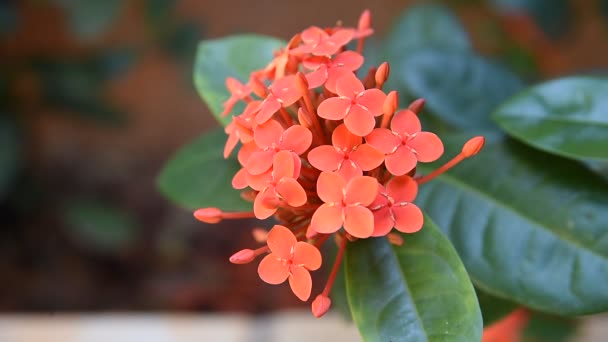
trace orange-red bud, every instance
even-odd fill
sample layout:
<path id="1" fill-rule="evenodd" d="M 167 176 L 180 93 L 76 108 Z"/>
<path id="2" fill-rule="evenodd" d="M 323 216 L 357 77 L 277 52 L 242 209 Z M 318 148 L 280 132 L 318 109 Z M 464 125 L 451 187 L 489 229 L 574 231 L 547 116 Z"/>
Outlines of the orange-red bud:
<path id="1" fill-rule="evenodd" d="M 476 155 L 483 147 L 485 143 L 485 138 L 482 136 L 478 136 L 471 139 L 465 143 L 462 149 L 462 155 L 467 158 Z"/>
<path id="2" fill-rule="evenodd" d="M 199 209 L 194 212 L 194 217 L 198 220 L 202 222 L 213 224 L 220 222 L 222 219 L 222 211 L 217 208 L 212 207 L 208 208 L 205 208 Z"/>
<path id="3" fill-rule="evenodd" d="M 408 107 L 408 109 L 409 109 L 415 113 L 418 114 L 423 110 L 425 104 L 425 100 L 423 98 L 419 98 L 411 103 Z"/>
<path id="4" fill-rule="evenodd" d="M 387 94 L 387 96 L 383 105 L 383 111 L 385 115 L 391 115 L 397 110 L 398 106 L 398 95 L 397 91 L 392 91 Z"/>
<path id="5" fill-rule="evenodd" d="M 381 88 L 389 77 L 390 69 L 388 62 L 383 62 L 378 68 L 375 73 L 375 77 L 376 87 Z"/>
<path id="6" fill-rule="evenodd" d="M 262 228 L 258 228 L 260 227 L 256 228 L 253 228 L 252 231 L 252 235 L 255 241 L 259 243 L 264 243 L 267 241 L 268 231 Z"/>
<path id="7" fill-rule="evenodd" d="M 301 106 L 298 110 L 298 121 L 302 126 L 307 128 L 310 129 L 313 125 L 312 120 L 311 122 L 310 116 L 307 110 L 302 107 Z"/>
<path id="8" fill-rule="evenodd" d="M 371 13 L 369 9 L 365 9 L 359 18 L 358 25 L 358 29 L 359 31 L 363 31 L 368 29 L 372 27 L 371 18 Z"/>
<path id="9" fill-rule="evenodd" d="M 318 234 L 319 233 L 310 227 L 312 226 L 309 225 L 306 231 L 306 233 L 305 235 L 307 239 L 311 239 L 315 238 Z"/>
<path id="10" fill-rule="evenodd" d="M 314 300 L 311 305 L 313 314 L 316 318 L 320 318 L 321 317 L 327 313 L 331 305 L 331 299 L 323 294 L 319 294 Z"/>
<path id="11" fill-rule="evenodd" d="M 394 233 L 389 233 L 387 236 L 388 241 L 393 245 L 398 246 L 402 246 L 404 242 L 403 238 L 400 234 Z"/>
<path id="12" fill-rule="evenodd" d="M 308 82 L 305 76 L 301 72 L 297 72 L 296 75 L 296 85 L 301 94 L 307 94 L 308 92 L 309 87 Z"/>
<path id="13" fill-rule="evenodd" d="M 267 95 L 267 89 L 266 85 L 258 78 L 253 76 L 249 78 L 251 79 L 250 80 L 249 84 L 252 90 L 252 92 L 261 98 L 265 98 Z"/>
<path id="14" fill-rule="evenodd" d="M 245 264 L 249 263 L 254 260 L 255 256 L 256 256 L 255 251 L 254 251 L 250 249 L 244 249 L 239 251 L 232 255 L 229 259 L 230 262 L 234 264 Z"/>

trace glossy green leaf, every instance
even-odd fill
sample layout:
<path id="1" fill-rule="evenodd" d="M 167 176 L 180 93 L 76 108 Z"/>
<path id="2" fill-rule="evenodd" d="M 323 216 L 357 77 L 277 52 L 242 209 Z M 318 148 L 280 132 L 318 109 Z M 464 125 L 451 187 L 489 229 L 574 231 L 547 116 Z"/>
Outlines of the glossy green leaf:
<path id="1" fill-rule="evenodd" d="M 21 163 L 21 143 L 17 126 L 14 121 L 6 117 L 4 113 L 0 113 L 0 203 L 12 188 L 12 184 L 16 177 Z"/>
<path id="2" fill-rule="evenodd" d="M 493 115 L 496 122 L 512 136 L 524 142 L 542 150 L 569 158 L 585 161 L 590 160 L 608 163 L 608 79 L 604 79 L 584 77 L 572 77 L 547 82 L 533 87 L 522 92 L 501 106 Z"/>
<path id="3" fill-rule="evenodd" d="M 176 203 L 188 209 L 196 209 L 206 207 L 217 207 L 223 210 L 231 211 L 252 210 L 252 204 L 240 198 L 240 192 L 234 189 L 231 184 L 231 180 L 240 167 L 235 158 L 225 160 L 222 155 L 226 137 L 222 130 L 218 129 L 202 136 L 193 142 L 181 148 L 176 154 L 165 166 L 157 180 L 158 187 L 163 194 Z"/>
<path id="4" fill-rule="evenodd" d="M 436 4 L 422 4 L 414 6 L 408 7 L 397 20 L 386 41 L 386 50 L 388 58 L 391 64 L 398 63 L 407 56 L 422 48 L 439 48 L 448 50 L 471 51 L 471 45 L 467 34 L 458 20 L 446 7 Z"/>
<path id="5" fill-rule="evenodd" d="M 578 326 L 577 321 L 573 319 L 533 312 L 529 321 L 523 332 L 523 342 L 562 342 L 573 341 L 573 338 L 577 331 Z"/>
<path id="6" fill-rule="evenodd" d="M 199 94 L 206 103 L 211 111 L 223 125 L 227 125 L 231 120 L 230 116 L 224 117 L 220 115 L 223 110 L 223 102 L 228 99 L 229 93 L 225 85 L 226 77 L 233 77 L 244 83 L 248 81 L 251 71 L 265 67 L 273 58 L 273 51 L 287 44 L 277 39 L 265 36 L 247 34 L 212 40 L 203 41 L 199 44 L 196 58 L 194 74 L 194 81 Z M 240 107 L 233 110 L 233 114 L 238 112 Z"/>
<path id="7" fill-rule="evenodd" d="M 500 66 L 481 57 L 466 52 L 431 49 L 425 49 L 414 52 L 408 57 L 407 62 L 396 67 L 392 73 L 398 77 L 402 86 L 414 97 L 426 98 L 427 104 L 426 108 L 450 124 L 465 129 L 480 129 L 495 128 L 494 124 L 489 116 L 498 105 L 521 89 L 522 83 L 515 75 Z"/>
<path id="8" fill-rule="evenodd" d="M 404 235 L 405 243 L 400 247 L 392 245 L 384 238 L 370 238 L 348 244 L 344 262 L 348 300 L 354 320 L 365 341 L 481 341 L 482 319 L 474 289 L 465 269 L 449 240 L 442 234 L 429 217 L 425 215 L 425 224 L 422 230 L 416 234 Z"/>
<path id="9" fill-rule="evenodd" d="M 482 314 L 484 326 L 487 326 L 505 317 L 514 310 L 520 306 L 510 301 L 491 295 L 480 289 L 476 288 L 476 292 Z"/>
<path id="10" fill-rule="evenodd" d="M 488 136 L 486 147 L 477 155 L 429 183 L 423 185 L 416 202 L 430 214 L 456 247 L 475 284 L 489 293 L 538 310 L 566 315 L 577 315 L 608 310 L 608 228 L 608 185 L 578 163 L 539 152 L 512 140 L 498 136 Z M 445 136 L 446 156 L 455 156 L 466 139 L 462 136 Z M 434 169 L 427 166 L 420 166 L 419 172 L 427 173 Z"/>

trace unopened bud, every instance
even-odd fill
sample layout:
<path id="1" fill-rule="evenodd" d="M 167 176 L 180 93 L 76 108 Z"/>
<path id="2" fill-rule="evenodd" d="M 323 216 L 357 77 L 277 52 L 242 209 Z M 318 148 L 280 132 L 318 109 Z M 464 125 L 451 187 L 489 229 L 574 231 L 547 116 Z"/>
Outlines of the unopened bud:
<path id="1" fill-rule="evenodd" d="M 398 95 L 397 91 L 392 91 L 388 93 L 386 98 L 383 104 L 383 113 L 387 115 L 391 115 L 397 110 L 398 106 Z"/>
<path id="2" fill-rule="evenodd" d="M 243 200 L 251 202 L 255 202 L 254 201 L 257 195 L 257 192 L 255 191 L 242 191 L 240 194 L 240 196 Z"/>
<path id="3" fill-rule="evenodd" d="M 255 241 L 259 243 L 265 243 L 267 240 L 268 235 L 268 231 L 262 228 L 257 227 L 252 229 L 252 235 Z"/>
<path id="4" fill-rule="evenodd" d="M 476 155 L 483 147 L 485 143 L 485 138 L 482 136 L 478 136 L 471 139 L 465 143 L 462 149 L 462 155 L 467 158 Z"/>
<path id="5" fill-rule="evenodd" d="M 218 223 L 222 220 L 222 211 L 217 208 L 212 207 L 208 208 L 205 208 L 199 209 L 194 212 L 194 217 L 198 220 L 202 222 L 213 224 Z"/>
<path id="6" fill-rule="evenodd" d="M 296 75 L 296 86 L 298 90 L 301 94 L 307 94 L 309 88 L 307 79 L 306 78 L 301 72 L 297 72 Z"/>
<path id="7" fill-rule="evenodd" d="M 266 86 L 259 78 L 252 75 L 250 78 L 249 84 L 252 90 L 252 92 L 261 98 L 265 98 L 267 95 L 267 88 Z"/>
<path id="8" fill-rule="evenodd" d="M 423 109 L 425 104 L 425 100 L 423 98 L 419 98 L 411 103 L 408 108 L 416 114 L 419 114 Z"/>
<path id="9" fill-rule="evenodd" d="M 232 255 L 229 259 L 230 262 L 234 264 L 245 264 L 249 263 L 254 260 L 255 256 L 256 256 L 254 251 L 250 249 L 244 249 L 239 251 Z"/>
<path id="10" fill-rule="evenodd" d="M 397 246 L 402 246 L 404 242 L 403 238 L 400 234 L 394 233 L 390 233 L 387 235 L 387 239 L 390 244 Z"/>
<path id="11" fill-rule="evenodd" d="M 375 87 L 375 75 L 377 71 L 377 68 L 372 66 L 368 71 L 367 75 L 364 78 L 362 83 L 363 83 L 365 89 L 370 89 Z"/>
<path id="12" fill-rule="evenodd" d="M 383 62 L 377 69 L 375 73 L 375 77 L 376 87 L 380 89 L 384 84 L 388 78 L 390 73 L 390 67 L 388 63 L 389 62 Z"/>
<path id="13" fill-rule="evenodd" d="M 310 119 L 310 116 L 304 107 L 300 107 L 297 114 L 299 123 L 302 126 L 309 129 L 313 126 L 313 124 Z"/>
<path id="14" fill-rule="evenodd" d="M 359 31 L 363 31 L 371 28 L 372 23 L 371 22 L 371 13 L 369 9 L 365 9 L 359 18 L 358 25 L 358 29 Z"/>
<path id="15" fill-rule="evenodd" d="M 313 315 L 317 318 L 319 318 L 326 314 L 331 306 L 331 299 L 323 294 L 319 294 L 313 301 L 311 306 Z"/>
<path id="16" fill-rule="evenodd" d="M 306 233 L 305 235 L 307 239 L 311 239 L 315 238 L 318 234 L 318 232 L 313 229 L 311 225 L 309 225 L 306 231 Z"/>

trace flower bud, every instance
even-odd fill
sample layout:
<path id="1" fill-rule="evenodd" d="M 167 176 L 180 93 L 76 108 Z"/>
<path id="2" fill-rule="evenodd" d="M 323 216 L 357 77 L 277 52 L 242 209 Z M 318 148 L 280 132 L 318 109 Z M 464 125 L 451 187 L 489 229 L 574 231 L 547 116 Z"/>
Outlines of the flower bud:
<path id="1" fill-rule="evenodd" d="M 194 217 L 199 221 L 211 224 L 219 223 L 222 219 L 222 211 L 217 208 L 211 207 L 209 208 L 205 208 L 199 209 L 194 212 Z"/>
<path id="2" fill-rule="evenodd" d="M 386 115 L 391 115 L 397 110 L 398 106 L 398 95 L 397 91 L 392 91 L 388 93 L 383 105 L 383 113 Z"/>
<path id="3" fill-rule="evenodd" d="M 300 72 L 296 72 L 296 86 L 298 90 L 301 94 L 307 94 L 308 92 L 309 87 L 308 82 L 305 76 L 305 75 Z"/>
<path id="4" fill-rule="evenodd" d="M 478 136 L 471 139 L 465 143 L 462 149 L 462 155 L 467 158 L 476 155 L 483 147 L 485 143 L 485 138 L 482 136 Z"/>
<path id="5" fill-rule="evenodd" d="M 307 239 L 311 239 L 315 238 L 318 234 L 318 232 L 316 231 L 309 225 L 306 231 L 306 233 L 305 235 Z"/>
<path id="6" fill-rule="evenodd" d="M 390 69 L 388 62 L 383 62 L 377 69 L 375 73 L 375 77 L 376 87 L 380 89 L 384 84 L 388 78 L 389 77 Z"/>
<path id="7" fill-rule="evenodd" d="M 255 251 L 254 251 L 250 249 L 244 249 L 239 251 L 232 255 L 229 259 L 230 262 L 234 264 L 245 264 L 249 263 L 254 260 L 255 256 Z"/>
<path id="8" fill-rule="evenodd" d="M 411 103 L 408 108 L 410 110 L 417 114 L 419 114 L 423 109 L 425 104 L 425 100 L 423 98 L 419 98 Z"/>
<path id="9" fill-rule="evenodd" d="M 323 294 L 319 294 L 314 300 L 311 305 L 313 314 L 316 318 L 320 318 L 321 317 L 327 313 L 331 305 L 331 299 Z"/>
<path id="10" fill-rule="evenodd" d="M 387 239 L 390 244 L 397 246 L 402 246 L 404 242 L 403 238 L 400 234 L 394 233 L 390 233 L 387 235 Z"/>
<path id="11" fill-rule="evenodd" d="M 265 98 L 268 94 L 266 85 L 262 82 L 259 78 L 252 75 L 250 78 L 249 84 L 252 90 L 252 92 L 261 98 Z"/>
<path id="12" fill-rule="evenodd" d="M 369 9 L 365 9 L 359 18 L 358 25 L 358 30 L 360 31 L 364 31 L 370 29 L 372 25 L 371 20 L 371 13 Z"/>
<path id="13" fill-rule="evenodd" d="M 266 243 L 268 235 L 268 231 L 262 228 L 257 227 L 252 229 L 252 235 L 255 241 L 259 243 Z"/>

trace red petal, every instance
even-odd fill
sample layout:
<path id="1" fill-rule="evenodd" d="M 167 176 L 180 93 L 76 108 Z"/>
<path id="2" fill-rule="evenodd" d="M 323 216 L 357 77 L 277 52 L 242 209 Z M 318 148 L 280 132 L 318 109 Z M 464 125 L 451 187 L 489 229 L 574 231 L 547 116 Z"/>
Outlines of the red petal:
<path id="1" fill-rule="evenodd" d="M 366 142 L 373 147 L 377 149 L 384 154 L 388 154 L 392 153 L 395 148 L 401 145 L 401 139 L 389 130 L 384 128 L 378 128 L 373 130 L 370 134 L 366 136 Z"/>
<path id="2" fill-rule="evenodd" d="M 349 43 L 353 38 L 354 34 L 354 30 L 350 29 L 339 29 L 333 33 L 329 39 L 331 41 L 335 44 L 341 47 Z"/>
<path id="3" fill-rule="evenodd" d="M 311 293 L 312 285 L 312 281 L 309 271 L 302 267 L 292 266 L 290 268 L 289 284 L 293 292 L 300 300 L 305 301 L 309 299 Z"/>
<path id="4" fill-rule="evenodd" d="M 354 99 L 358 95 L 365 90 L 363 85 L 359 79 L 351 72 L 345 74 L 337 80 L 336 86 L 337 94 L 341 96 L 344 96 L 350 99 Z"/>
<path id="5" fill-rule="evenodd" d="M 344 156 L 342 153 L 337 151 L 335 147 L 327 145 L 323 145 L 315 148 L 311 150 L 308 154 L 308 160 L 311 165 L 319 170 L 324 171 L 335 171 L 343 160 Z"/>
<path id="6" fill-rule="evenodd" d="M 372 146 L 368 144 L 364 144 L 359 146 L 356 150 L 351 153 L 350 159 L 357 163 L 360 168 L 364 171 L 369 171 L 381 165 L 384 160 L 384 154 Z"/>
<path id="7" fill-rule="evenodd" d="M 246 173 L 246 181 L 249 187 L 250 187 L 255 190 L 260 191 L 267 187 L 269 183 L 272 179 L 271 171 L 270 171 L 265 172 L 265 173 L 257 175 L 252 175 L 251 173 L 247 172 Z"/>
<path id="8" fill-rule="evenodd" d="M 337 80 L 343 76 L 347 74 L 352 74 L 352 71 L 347 68 L 343 67 L 329 67 L 327 70 L 327 79 L 325 83 L 325 88 L 333 93 L 337 93 Z"/>
<path id="9" fill-rule="evenodd" d="M 264 282 L 275 285 L 283 283 L 289 276 L 289 267 L 280 260 L 279 260 L 277 256 L 271 253 L 263 258 L 258 267 L 258 273 L 260 277 Z"/>
<path id="10" fill-rule="evenodd" d="M 275 193 L 273 189 L 266 188 L 262 192 L 258 193 L 254 201 L 254 214 L 257 219 L 263 220 L 268 218 L 274 214 L 277 210 L 277 206 L 271 204 L 278 204 L 277 198 Z"/>
<path id="11" fill-rule="evenodd" d="M 360 136 L 365 136 L 370 134 L 374 128 L 376 122 L 373 115 L 363 107 L 359 105 L 353 105 L 348 112 L 344 119 L 344 123 L 353 134 Z"/>
<path id="12" fill-rule="evenodd" d="M 375 178 L 367 176 L 362 176 L 353 178 L 349 181 L 346 187 L 346 193 L 344 197 L 344 201 L 348 204 L 359 204 L 363 206 L 367 206 L 371 204 L 377 196 L 378 190 L 378 182 Z"/>
<path id="13" fill-rule="evenodd" d="M 254 152 L 259 151 L 259 149 L 255 143 L 247 143 L 242 146 L 238 153 L 237 158 L 239 162 L 242 166 L 246 165 L 249 159 Z"/>
<path id="14" fill-rule="evenodd" d="M 431 162 L 437 160 L 443 154 L 444 150 L 442 142 L 438 136 L 433 133 L 429 132 L 420 132 L 415 135 L 415 137 L 408 141 L 406 144 L 414 150 L 418 160 L 422 162 Z"/>
<path id="15" fill-rule="evenodd" d="M 372 213 L 369 209 L 362 206 L 349 206 L 344 209 L 345 214 L 344 227 L 346 231 L 355 237 L 360 238 L 365 238 L 370 237 L 373 232 L 374 226 L 374 218 Z"/>
<path id="16" fill-rule="evenodd" d="M 262 104 L 259 111 L 256 116 L 256 121 L 258 124 L 262 124 L 269 120 L 281 107 L 281 105 L 277 98 L 270 94 L 269 96 Z"/>
<path id="17" fill-rule="evenodd" d="M 305 191 L 301 185 L 295 179 L 291 178 L 284 178 L 276 185 L 275 189 L 278 194 L 289 206 L 294 207 L 299 207 L 303 205 L 307 202 L 307 196 Z"/>
<path id="18" fill-rule="evenodd" d="M 233 188 L 238 189 L 243 189 L 247 187 L 248 186 L 247 177 L 247 171 L 245 168 L 241 168 L 234 176 L 232 180 L 232 184 Z"/>
<path id="19" fill-rule="evenodd" d="M 321 200 L 327 203 L 341 203 L 344 197 L 343 191 L 346 186 L 346 182 L 341 176 L 336 173 L 332 172 L 322 172 L 319 176 L 317 182 L 317 194 Z"/>
<path id="20" fill-rule="evenodd" d="M 400 146 L 394 153 L 390 154 L 385 157 L 385 165 L 388 171 L 392 174 L 396 176 L 400 176 L 405 174 L 411 171 L 415 167 L 417 163 L 417 159 L 415 155 L 405 146 Z"/>
<path id="21" fill-rule="evenodd" d="M 280 123 L 274 120 L 270 120 L 262 124 L 257 126 L 254 130 L 254 139 L 258 147 L 262 149 L 270 147 L 274 145 L 278 145 L 285 130 L 283 128 Z"/>
<path id="22" fill-rule="evenodd" d="M 393 219 L 391 217 L 390 211 L 386 206 L 380 209 L 372 212 L 374 216 L 374 228 L 373 232 L 371 236 L 375 237 L 387 235 L 392 229 L 394 225 Z"/>
<path id="23" fill-rule="evenodd" d="M 293 257 L 293 249 L 297 242 L 296 238 L 292 231 L 285 227 L 280 225 L 275 225 L 269 232 L 267 236 L 267 244 L 271 252 L 275 255 L 279 257 L 290 261 Z"/>
<path id="24" fill-rule="evenodd" d="M 312 134 L 309 129 L 299 125 L 295 125 L 290 127 L 283 133 L 280 146 L 283 149 L 290 150 L 294 152 L 299 155 L 304 153 L 310 146 L 312 142 Z"/>
<path id="25" fill-rule="evenodd" d="M 420 121 L 415 113 L 408 109 L 399 111 L 395 114 L 391 122 L 391 130 L 397 133 L 402 134 L 409 134 L 409 135 L 420 132 L 421 128 Z"/>
<path id="26" fill-rule="evenodd" d="M 327 99 L 320 103 L 317 110 L 318 115 L 323 118 L 331 120 L 339 120 L 343 119 L 346 115 L 351 105 L 351 100 L 344 98 L 336 97 L 332 97 Z"/>
<path id="27" fill-rule="evenodd" d="M 343 210 L 341 206 L 332 206 L 327 204 L 323 204 L 315 211 L 312 217 L 311 222 L 311 229 L 319 233 L 326 234 L 334 233 L 340 229 L 343 223 Z"/>
<path id="28" fill-rule="evenodd" d="M 361 136 L 354 135 L 344 124 L 342 124 L 335 128 L 332 134 L 332 145 L 341 150 L 347 150 L 349 151 L 361 144 L 362 140 Z"/>
<path id="29" fill-rule="evenodd" d="M 410 203 L 410 204 L 403 206 L 393 206 L 392 210 L 395 217 L 395 229 L 396 229 L 404 233 L 414 233 L 418 231 L 422 228 L 424 219 L 421 210 L 415 205 Z"/>
<path id="30" fill-rule="evenodd" d="M 294 160 L 292 155 L 293 153 L 289 151 L 283 150 L 278 152 L 274 155 L 272 176 L 275 181 L 278 181 L 284 178 L 293 178 L 295 169 L 294 166 Z"/>
<path id="31" fill-rule="evenodd" d="M 301 35 L 302 41 L 306 42 L 307 43 L 315 43 L 321 40 L 322 39 L 329 37 L 329 36 L 325 31 L 320 28 L 315 26 L 312 26 L 302 31 Z"/>
<path id="32" fill-rule="evenodd" d="M 273 163 L 273 158 L 275 154 L 275 150 L 267 150 L 265 151 L 257 151 L 253 153 L 246 163 L 246 167 L 247 171 L 253 175 L 258 175 L 263 173 L 267 171 L 272 167 Z"/>
<path id="33" fill-rule="evenodd" d="M 374 116 L 378 116 L 383 114 L 383 106 L 386 99 L 386 94 L 380 90 L 375 88 L 366 90 L 361 94 L 360 94 L 356 100 L 357 104 L 358 104 L 364 107 Z"/>
<path id="34" fill-rule="evenodd" d="M 327 65 L 331 63 L 331 59 L 327 57 L 323 56 L 311 56 L 302 61 L 302 65 L 306 68 L 312 70 L 316 70 L 319 68 L 324 66 L 327 67 Z"/>
<path id="35" fill-rule="evenodd" d="M 335 56 L 332 62 L 333 65 L 346 68 L 349 70 L 354 71 L 363 65 L 364 60 L 363 56 L 356 52 L 352 51 L 345 51 Z"/>
<path id="36" fill-rule="evenodd" d="M 349 159 L 344 159 L 340 167 L 336 172 L 340 175 L 347 181 L 355 177 L 361 176 L 363 175 L 363 171 L 362 170 L 353 160 Z"/>
<path id="37" fill-rule="evenodd" d="M 418 184 L 412 177 L 405 175 L 402 176 L 394 177 L 386 184 L 386 190 L 388 195 L 393 198 L 396 203 L 403 202 L 412 202 L 416 197 L 418 189 Z"/>
<path id="38" fill-rule="evenodd" d="M 313 245 L 306 242 L 300 241 L 295 245 L 294 249 L 293 264 L 298 266 L 301 265 L 307 269 L 311 271 L 317 270 L 321 267 L 322 261 L 322 257 L 320 252 L 318 248 Z"/>
<path id="39" fill-rule="evenodd" d="M 236 132 L 229 134 L 228 138 L 225 145 L 223 155 L 225 159 L 228 158 L 231 153 L 239 142 L 239 138 L 236 134 Z M 232 123 L 231 123 L 227 128 L 234 124 Z"/>
<path id="40" fill-rule="evenodd" d="M 321 86 L 328 78 L 328 76 L 329 76 L 327 67 L 323 65 L 321 65 L 318 69 L 305 75 L 308 84 L 308 88 L 311 89 Z"/>

